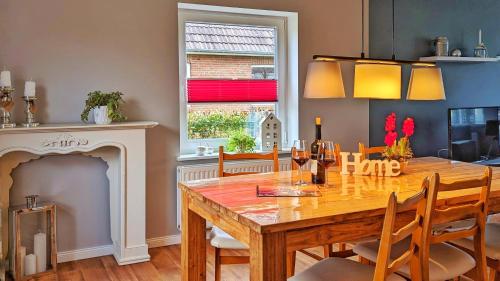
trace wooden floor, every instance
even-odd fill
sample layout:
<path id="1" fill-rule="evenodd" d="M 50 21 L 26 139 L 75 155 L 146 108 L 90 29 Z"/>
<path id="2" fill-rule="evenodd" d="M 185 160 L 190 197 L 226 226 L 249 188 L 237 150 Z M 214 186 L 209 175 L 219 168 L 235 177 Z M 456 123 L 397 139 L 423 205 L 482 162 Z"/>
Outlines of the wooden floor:
<path id="1" fill-rule="evenodd" d="M 58 264 L 58 274 L 30 280 L 43 281 L 55 280 L 62 281 L 78 281 L 82 280 L 91 281 L 115 281 L 119 280 L 128 281 L 181 281 L 180 252 L 180 245 L 164 247 L 150 249 L 151 261 L 149 262 L 123 266 L 118 266 L 116 262 L 112 256 L 108 256 Z M 223 281 L 238 281 L 249 280 L 249 265 L 222 265 L 222 277 Z M 296 272 L 300 272 L 311 265 L 315 263 L 315 260 L 303 254 L 297 253 Z M 208 247 L 208 259 L 207 264 L 208 276 L 207 280 L 214 280 L 213 273 L 213 247 Z M 312 249 L 316 254 L 321 255 L 322 248 Z"/>

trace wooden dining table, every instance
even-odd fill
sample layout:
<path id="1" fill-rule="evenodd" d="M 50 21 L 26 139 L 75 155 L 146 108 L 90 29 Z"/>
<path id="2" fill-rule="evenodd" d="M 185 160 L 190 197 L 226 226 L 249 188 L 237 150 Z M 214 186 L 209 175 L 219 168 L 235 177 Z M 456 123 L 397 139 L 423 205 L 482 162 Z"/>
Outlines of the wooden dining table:
<path id="1" fill-rule="evenodd" d="M 250 281 L 282 281 L 287 279 L 287 254 L 299 250 L 332 243 L 357 241 L 380 236 L 386 206 L 390 192 L 396 192 L 400 201 L 408 198 L 420 190 L 424 178 L 438 172 L 442 182 L 451 182 L 483 176 L 484 166 L 432 157 L 412 158 L 404 173 L 397 177 L 384 177 L 341 175 L 337 168 L 331 168 L 328 173 L 329 187 L 320 187 L 321 197 L 257 197 L 256 186 L 275 188 L 294 188 L 294 182 L 298 179 L 296 171 L 288 171 L 184 182 L 179 184 L 182 194 L 182 281 L 206 281 L 206 222 L 209 221 L 243 243 L 249 246 L 250 262 Z M 467 190 L 439 193 L 437 204 L 441 206 L 452 205 L 478 198 L 478 190 Z M 493 177 L 488 210 L 492 213 L 500 213 L 500 168 L 493 168 Z M 398 215 L 398 224 L 403 225 L 412 219 L 414 211 L 409 210 Z"/>

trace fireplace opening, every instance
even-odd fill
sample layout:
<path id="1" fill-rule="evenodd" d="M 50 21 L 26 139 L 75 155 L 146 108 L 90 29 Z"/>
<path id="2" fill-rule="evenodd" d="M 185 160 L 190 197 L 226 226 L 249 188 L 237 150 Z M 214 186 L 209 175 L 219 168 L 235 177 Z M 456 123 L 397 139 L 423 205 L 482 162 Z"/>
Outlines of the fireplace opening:
<path id="1" fill-rule="evenodd" d="M 70 155 L 49 155 L 20 165 L 12 171 L 13 186 L 10 190 L 10 206 L 25 204 L 24 196 L 32 194 L 40 195 L 39 201 L 53 201 L 57 206 L 57 245 L 60 262 L 77 258 L 73 253 L 92 249 L 99 252 L 99 248 L 108 248 L 112 245 L 110 221 L 110 194 L 109 181 L 106 174 L 108 166 L 101 158 L 95 158 L 79 154 Z M 27 228 L 31 233 L 32 228 L 37 227 L 35 223 L 27 221 L 21 226 Z M 27 237 L 25 244 L 29 253 L 32 242 Z"/>

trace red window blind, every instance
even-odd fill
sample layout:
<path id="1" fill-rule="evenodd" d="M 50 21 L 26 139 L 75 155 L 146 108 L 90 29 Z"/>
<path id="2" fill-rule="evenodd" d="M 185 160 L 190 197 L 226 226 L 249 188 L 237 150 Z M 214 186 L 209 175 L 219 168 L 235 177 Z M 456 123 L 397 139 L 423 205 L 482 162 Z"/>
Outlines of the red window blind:
<path id="1" fill-rule="evenodd" d="M 192 103 L 201 102 L 277 102 L 277 80 L 261 79 L 240 79 L 236 80 L 222 79 L 188 79 L 187 84 L 187 90 L 188 102 Z"/>

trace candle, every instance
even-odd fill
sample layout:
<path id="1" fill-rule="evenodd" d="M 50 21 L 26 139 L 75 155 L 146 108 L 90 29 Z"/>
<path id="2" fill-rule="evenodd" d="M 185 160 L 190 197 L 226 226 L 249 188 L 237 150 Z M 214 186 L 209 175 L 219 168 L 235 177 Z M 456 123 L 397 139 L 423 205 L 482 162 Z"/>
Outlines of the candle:
<path id="1" fill-rule="evenodd" d="M 34 81 L 26 81 L 25 83 L 24 96 L 29 97 L 33 97 L 35 96 L 35 92 L 36 84 Z"/>
<path id="2" fill-rule="evenodd" d="M 26 251 L 26 247 L 22 246 L 20 248 L 20 264 L 21 272 L 21 276 L 24 276 L 25 274 L 25 267 L 24 262 L 25 264 Z"/>
<path id="3" fill-rule="evenodd" d="M 31 275 L 36 274 L 36 261 L 37 259 L 35 255 L 34 254 L 30 254 L 25 257 L 24 264 L 25 275 L 27 276 Z"/>
<path id="4" fill-rule="evenodd" d="M 479 40 L 478 44 L 481 45 L 483 43 L 482 40 L 482 31 L 483 30 L 479 29 L 479 34 L 478 38 L 479 36 L 478 40 Z"/>
<path id="5" fill-rule="evenodd" d="M 46 250 L 46 246 L 47 242 L 45 233 L 36 233 L 34 237 L 34 254 L 35 254 L 37 258 L 36 265 L 36 272 L 38 273 L 46 271 L 46 263 L 47 259 Z"/>
<path id="6" fill-rule="evenodd" d="M 10 71 L 7 71 L 5 70 L 0 72 L 0 87 L 11 87 L 11 76 Z"/>

